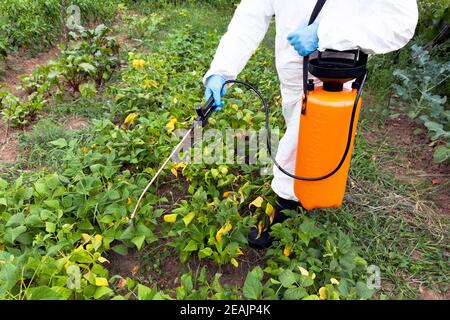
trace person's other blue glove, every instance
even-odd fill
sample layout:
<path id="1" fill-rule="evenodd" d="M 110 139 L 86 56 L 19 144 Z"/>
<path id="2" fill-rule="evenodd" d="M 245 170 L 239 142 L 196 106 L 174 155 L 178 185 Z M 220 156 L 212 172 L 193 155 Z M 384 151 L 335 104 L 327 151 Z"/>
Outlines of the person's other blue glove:
<path id="1" fill-rule="evenodd" d="M 311 54 L 317 50 L 319 41 L 317 33 L 319 25 L 318 23 L 314 23 L 308 26 L 303 26 L 288 35 L 288 41 L 302 57 L 307 56 Z"/>
<path id="2" fill-rule="evenodd" d="M 226 94 L 226 90 L 224 86 L 223 85 L 226 81 L 222 76 L 218 75 L 212 75 L 207 79 L 206 84 L 205 97 L 205 101 L 207 101 L 212 95 L 214 98 L 216 109 L 215 111 L 220 111 L 224 104 L 221 100 L 222 97 Z"/>

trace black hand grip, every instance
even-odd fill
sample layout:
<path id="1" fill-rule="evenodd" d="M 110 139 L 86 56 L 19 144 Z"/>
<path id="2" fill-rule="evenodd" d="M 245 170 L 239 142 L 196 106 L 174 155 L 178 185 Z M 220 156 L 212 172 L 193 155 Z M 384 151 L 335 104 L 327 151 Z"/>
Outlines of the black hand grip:
<path id="1" fill-rule="evenodd" d="M 215 111 L 216 107 L 214 104 L 214 99 L 212 95 L 207 101 L 203 107 L 199 106 L 195 108 L 198 118 L 196 119 L 196 123 L 201 122 L 202 127 L 206 126 L 206 123 L 207 125 L 209 119 L 213 113 Z"/>

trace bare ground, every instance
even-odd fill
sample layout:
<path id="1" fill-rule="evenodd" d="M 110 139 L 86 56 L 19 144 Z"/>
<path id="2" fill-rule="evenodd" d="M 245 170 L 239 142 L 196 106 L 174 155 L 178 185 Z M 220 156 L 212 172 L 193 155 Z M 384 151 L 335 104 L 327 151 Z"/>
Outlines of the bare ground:
<path id="1" fill-rule="evenodd" d="M 30 56 L 29 50 L 22 49 L 16 54 L 8 55 L 5 64 L 5 73 L 3 74 L 3 78 L 0 82 L 0 88 L 4 87 L 12 93 L 21 97 L 25 97 L 26 93 L 15 88 L 21 84 L 20 76 L 31 74 L 36 67 L 46 64 L 50 60 L 54 59 L 58 56 L 59 50 L 57 47 L 53 47 L 53 48 L 43 51 L 35 56 Z"/>
<path id="2" fill-rule="evenodd" d="M 362 132 L 363 136 L 369 143 L 373 143 L 378 145 L 387 144 L 391 146 L 395 146 L 397 150 L 387 159 L 383 159 L 383 163 L 381 169 L 393 174 L 401 181 L 417 186 L 423 200 L 430 201 L 434 203 L 438 212 L 446 215 L 450 215 L 450 176 L 450 164 L 438 164 L 433 161 L 433 149 L 434 145 L 427 136 L 427 129 L 422 125 L 417 123 L 405 116 L 401 116 L 395 119 L 387 119 L 383 127 L 378 127 L 370 126 Z M 379 156 L 375 154 L 374 157 Z"/>
<path id="3" fill-rule="evenodd" d="M 242 257 L 237 259 L 239 265 L 237 268 L 230 264 L 220 266 L 212 260 L 206 259 L 200 259 L 192 255 L 186 263 L 181 263 L 178 255 L 173 248 L 168 247 L 166 244 L 167 240 L 164 239 L 159 242 L 157 247 L 149 247 L 145 249 L 140 253 L 133 249 L 129 250 L 128 255 L 124 256 L 118 254 L 114 252 L 110 252 L 107 258 L 111 262 L 107 267 L 111 275 L 119 275 L 123 278 L 128 278 L 141 279 L 150 286 L 157 285 L 158 290 L 167 290 L 174 291 L 180 284 L 180 277 L 187 272 L 191 271 L 194 275 L 205 266 L 208 273 L 208 281 L 212 281 L 214 277 L 217 273 L 221 274 L 220 281 L 221 285 L 228 285 L 242 287 L 249 271 L 258 265 L 263 266 L 264 258 L 262 253 L 249 248 Z M 120 288 L 123 282 L 119 281 L 115 284 Z"/>

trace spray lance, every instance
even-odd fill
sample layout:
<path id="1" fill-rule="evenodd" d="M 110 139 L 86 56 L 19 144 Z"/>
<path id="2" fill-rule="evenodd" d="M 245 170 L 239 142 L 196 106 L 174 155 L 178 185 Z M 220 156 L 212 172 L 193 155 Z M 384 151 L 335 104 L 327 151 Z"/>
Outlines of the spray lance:
<path id="1" fill-rule="evenodd" d="M 367 76 L 367 55 L 359 50 L 338 51 L 334 50 L 326 50 L 322 53 L 318 52 L 314 57 L 304 57 L 303 66 L 303 83 L 304 93 L 300 107 L 301 111 L 295 173 L 288 172 L 276 160 L 271 146 L 270 113 L 270 107 L 263 95 L 255 86 L 247 82 L 239 80 L 227 80 L 222 87 L 233 84 L 245 87 L 256 94 L 263 104 L 265 112 L 265 126 L 267 133 L 267 146 L 268 152 L 274 164 L 281 172 L 294 179 L 294 192 L 303 207 L 307 210 L 319 208 L 338 208 L 342 203 L 344 197 L 354 141 L 361 105 L 361 96 Z M 205 127 L 215 110 L 214 100 L 212 96 L 203 107 L 196 107 L 197 117 L 193 124 L 177 146 L 173 150 L 144 190 L 138 200 L 130 219 L 130 224 L 135 217 L 140 204 L 149 189 L 173 156 L 177 153 L 185 140 L 189 137 L 196 126 Z M 314 8 L 309 24 L 313 23 L 319 14 L 326 0 L 319 0 Z M 313 80 L 308 78 L 309 72 L 324 83 L 320 86 L 316 86 Z M 345 89 L 343 84 L 353 80 L 352 89 Z"/>

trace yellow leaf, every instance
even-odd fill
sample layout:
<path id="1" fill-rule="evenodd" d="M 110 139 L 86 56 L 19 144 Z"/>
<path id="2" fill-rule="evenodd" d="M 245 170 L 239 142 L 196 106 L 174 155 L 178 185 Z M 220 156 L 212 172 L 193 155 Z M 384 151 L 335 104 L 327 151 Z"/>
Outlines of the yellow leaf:
<path id="1" fill-rule="evenodd" d="M 240 107 L 236 104 L 232 104 L 231 108 L 232 108 L 237 111 L 239 108 Z"/>
<path id="2" fill-rule="evenodd" d="M 291 253 L 291 246 L 287 245 L 286 245 L 283 251 L 283 255 L 286 257 L 289 257 Z"/>
<path id="3" fill-rule="evenodd" d="M 224 232 L 230 232 L 232 230 L 232 226 L 231 223 L 228 222 L 226 225 L 224 230 L 226 231 Z"/>
<path id="4" fill-rule="evenodd" d="M 259 197 L 255 199 L 249 206 L 249 207 L 254 206 L 257 208 L 260 208 L 261 207 L 263 202 L 263 198 L 261 197 Z"/>
<path id="5" fill-rule="evenodd" d="M 136 113 L 131 113 L 125 118 L 124 123 L 125 124 L 133 124 L 135 120 L 138 116 L 140 114 Z"/>
<path id="6" fill-rule="evenodd" d="M 128 198 L 127 201 L 127 205 L 131 205 L 132 203 L 132 202 L 131 198 Z"/>
<path id="7" fill-rule="evenodd" d="M 222 228 L 217 231 L 219 232 L 217 232 L 215 237 L 218 242 L 220 242 L 222 239 L 223 232 L 224 232 Z"/>
<path id="8" fill-rule="evenodd" d="M 339 281 L 337 279 L 333 278 L 331 278 L 330 281 L 333 285 L 338 285 L 339 283 Z"/>
<path id="9" fill-rule="evenodd" d="M 228 222 L 225 226 L 220 228 L 216 234 L 216 240 L 220 242 L 222 239 L 223 234 L 230 232 L 232 230 L 232 226 L 231 223 Z"/>
<path id="10" fill-rule="evenodd" d="M 268 203 L 266 207 L 266 210 L 265 211 L 268 216 L 270 216 L 274 214 L 274 210 L 275 211 L 273 206 L 269 203 Z"/>
<path id="11" fill-rule="evenodd" d="M 229 191 L 223 193 L 223 198 L 228 198 L 231 192 Z"/>
<path id="12" fill-rule="evenodd" d="M 168 214 L 164 215 L 164 221 L 168 223 L 173 223 L 175 222 L 177 218 L 177 214 Z"/>
<path id="13" fill-rule="evenodd" d="M 273 206 L 269 203 L 268 203 L 266 207 L 265 213 L 269 216 L 270 224 L 272 224 L 274 220 L 275 214 L 275 210 Z"/>
<path id="14" fill-rule="evenodd" d="M 180 168 L 181 168 L 183 173 L 184 170 L 187 166 L 187 164 L 183 162 L 181 162 L 176 164 L 171 168 L 171 172 L 176 176 L 174 177 L 178 177 L 178 172 L 176 171 Z"/>
<path id="15" fill-rule="evenodd" d="M 87 154 L 89 151 L 89 149 L 85 146 L 84 145 L 81 149 L 81 150 L 83 154 Z"/>
<path id="16" fill-rule="evenodd" d="M 103 238 L 102 235 L 98 234 L 94 236 L 95 241 L 101 242 Z"/>
<path id="17" fill-rule="evenodd" d="M 183 219 L 183 221 L 185 224 L 185 226 L 188 226 L 191 222 L 195 216 L 195 212 L 190 212 L 190 213 L 186 215 Z"/>
<path id="18" fill-rule="evenodd" d="M 83 233 L 82 236 L 83 240 L 86 242 L 90 241 L 91 237 L 92 236 L 87 235 L 89 234 Z"/>
<path id="19" fill-rule="evenodd" d="M 261 220 L 258 225 L 258 239 L 259 237 L 263 231 L 264 225 L 264 224 Z"/>
<path id="20" fill-rule="evenodd" d="M 244 255 L 244 254 L 240 247 L 238 247 L 237 251 L 238 255 Z"/>
<path id="21" fill-rule="evenodd" d="M 95 280 L 95 285 L 98 286 L 108 286 L 108 280 L 105 278 L 100 277 L 96 277 Z"/>
<path id="22" fill-rule="evenodd" d="M 149 84 L 155 88 L 158 88 L 158 85 L 156 81 L 154 80 L 149 80 L 149 82 L 148 80 Z"/>
<path id="23" fill-rule="evenodd" d="M 313 281 L 316 277 L 316 274 L 313 272 L 311 276 L 311 278 Z"/>
<path id="24" fill-rule="evenodd" d="M 299 267 L 300 273 L 304 276 L 309 276 L 309 272 L 305 269 L 303 267 L 299 266 L 298 269 Z"/>
<path id="25" fill-rule="evenodd" d="M 167 123 L 165 129 L 166 127 L 167 131 L 169 134 L 173 132 L 175 128 L 176 122 L 177 124 L 177 119 L 173 117 L 171 117 L 170 121 Z"/>
<path id="26" fill-rule="evenodd" d="M 110 261 L 105 258 L 100 256 L 97 260 L 101 263 L 103 263 L 107 262 L 110 263 L 108 262 Z"/>
<path id="27" fill-rule="evenodd" d="M 234 258 L 233 259 L 232 257 L 231 262 L 233 265 L 234 266 L 237 268 L 239 265 L 238 261 Z"/>
<path id="28" fill-rule="evenodd" d="M 137 69 L 140 69 L 144 67 L 145 63 L 145 61 L 141 59 L 134 59 L 132 62 L 133 67 Z"/>
<path id="29" fill-rule="evenodd" d="M 327 299 L 327 289 L 325 287 L 321 287 L 319 290 L 319 296 L 321 300 L 323 300 Z"/>

